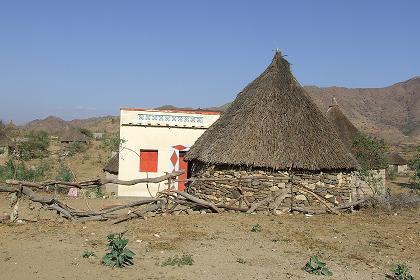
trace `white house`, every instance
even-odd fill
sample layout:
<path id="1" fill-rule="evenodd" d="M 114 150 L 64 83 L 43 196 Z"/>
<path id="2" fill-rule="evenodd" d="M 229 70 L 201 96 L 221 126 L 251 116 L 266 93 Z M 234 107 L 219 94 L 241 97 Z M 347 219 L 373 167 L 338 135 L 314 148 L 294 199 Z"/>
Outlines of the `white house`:
<path id="1" fill-rule="evenodd" d="M 189 149 L 205 130 L 211 126 L 220 116 L 220 112 L 199 110 L 162 110 L 123 108 L 120 113 L 120 131 L 121 147 L 119 155 L 118 179 L 123 180 L 130 180 L 139 178 L 154 177 L 161 176 L 174 171 L 183 170 L 187 170 L 187 163 L 183 161 L 183 157 Z M 158 184 L 140 184 L 132 186 L 118 185 L 118 196 L 122 197 L 131 196 L 154 196 L 157 192 L 167 188 L 166 181 Z M 182 191 L 184 188 L 184 183 L 180 182 L 173 186 Z M 188 174 L 184 173 L 179 179 L 186 179 Z"/>

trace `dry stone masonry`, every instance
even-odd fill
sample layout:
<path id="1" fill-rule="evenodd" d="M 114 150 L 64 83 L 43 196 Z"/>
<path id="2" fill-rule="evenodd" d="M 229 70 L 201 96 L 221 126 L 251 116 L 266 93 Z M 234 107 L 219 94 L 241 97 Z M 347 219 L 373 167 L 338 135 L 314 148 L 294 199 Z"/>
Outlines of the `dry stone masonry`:
<path id="1" fill-rule="evenodd" d="M 209 200 L 217 204 L 228 204 L 233 200 L 237 199 L 242 195 L 250 203 L 254 203 L 271 197 L 279 197 L 279 193 L 283 199 L 277 208 L 290 207 L 293 199 L 293 205 L 297 207 L 314 208 L 318 208 L 321 206 L 318 200 L 312 195 L 299 191 L 298 186 L 303 186 L 328 201 L 333 205 L 339 205 L 351 202 L 364 196 L 372 195 L 372 191 L 370 187 L 359 178 L 355 172 L 339 172 L 327 173 L 319 172 L 315 173 L 303 172 L 270 172 L 258 170 L 249 171 L 243 170 L 216 169 L 212 167 L 194 172 L 198 180 L 194 180 L 189 187 L 189 192 L 196 196 L 206 200 Z"/>

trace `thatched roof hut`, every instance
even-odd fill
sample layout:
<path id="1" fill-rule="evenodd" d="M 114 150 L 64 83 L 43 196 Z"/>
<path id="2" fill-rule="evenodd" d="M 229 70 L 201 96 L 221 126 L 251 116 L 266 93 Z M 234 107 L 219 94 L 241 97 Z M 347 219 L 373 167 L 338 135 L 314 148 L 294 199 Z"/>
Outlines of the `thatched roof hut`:
<path id="1" fill-rule="evenodd" d="M 398 153 L 394 152 L 390 152 L 392 153 L 387 154 L 388 162 L 390 165 L 407 165 L 408 163 L 408 161 L 401 157 Z"/>
<path id="2" fill-rule="evenodd" d="M 62 130 L 59 134 L 59 136 L 60 142 L 64 143 L 79 142 L 87 143 L 88 142 L 88 138 L 78 129 L 71 127 L 66 127 L 66 128 Z"/>
<path id="3" fill-rule="evenodd" d="M 357 168 L 358 164 L 341 141 L 335 130 L 291 73 L 289 62 L 284 59 L 280 52 L 276 52 L 271 64 L 260 76 L 244 88 L 224 113 L 193 145 L 185 158 L 188 161 L 205 165 L 236 166 L 281 170 L 289 169 L 314 171 L 321 170 L 349 170 Z"/>
<path id="4" fill-rule="evenodd" d="M 334 97 L 332 103 L 327 111 L 327 117 L 336 130 L 341 140 L 346 146 L 350 150 L 352 149 L 353 139 L 358 133 L 360 133 L 358 129 L 354 126 L 342 111 L 338 105 Z"/>
<path id="5" fill-rule="evenodd" d="M 107 172 L 113 174 L 118 174 L 119 170 L 119 153 L 117 153 L 113 156 L 112 156 L 103 169 L 104 172 Z"/>

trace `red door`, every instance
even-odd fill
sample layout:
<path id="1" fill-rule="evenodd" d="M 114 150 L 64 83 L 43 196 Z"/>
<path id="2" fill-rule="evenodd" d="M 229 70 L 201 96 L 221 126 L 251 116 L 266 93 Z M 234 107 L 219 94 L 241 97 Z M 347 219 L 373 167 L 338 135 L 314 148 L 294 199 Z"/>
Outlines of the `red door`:
<path id="1" fill-rule="evenodd" d="M 179 170 L 184 170 L 185 172 L 177 178 L 180 180 L 186 180 L 187 178 L 188 165 L 187 162 L 184 161 L 184 157 L 186 153 L 185 151 L 180 151 L 179 154 Z M 180 191 L 184 191 L 185 187 L 185 182 L 178 182 L 178 190 Z"/>

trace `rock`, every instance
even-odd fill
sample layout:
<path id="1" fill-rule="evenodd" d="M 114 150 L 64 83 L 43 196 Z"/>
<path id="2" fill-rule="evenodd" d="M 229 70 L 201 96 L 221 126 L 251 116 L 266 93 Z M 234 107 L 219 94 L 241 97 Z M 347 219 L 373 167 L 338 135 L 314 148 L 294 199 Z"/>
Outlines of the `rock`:
<path id="1" fill-rule="evenodd" d="M 280 190 L 278 186 L 273 186 L 269 189 L 271 190 L 269 191 L 276 192 Z"/>
<path id="2" fill-rule="evenodd" d="M 251 186 L 259 186 L 260 185 L 260 181 L 258 180 L 253 180 L 251 184 L 253 185 Z"/>
<path id="3" fill-rule="evenodd" d="M 188 215 L 193 215 L 195 211 L 190 208 L 189 207 L 186 211 Z"/>
<path id="4" fill-rule="evenodd" d="M 297 201 L 306 201 L 307 199 L 305 195 L 299 194 L 300 195 L 297 195 L 293 198 Z"/>
<path id="5" fill-rule="evenodd" d="M 316 189 L 315 188 L 315 184 L 308 184 L 307 187 L 312 190 Z"/>
<path id="6" fill-rule="evenodd" d="M 286 183 L 282 182 L 280 183 L 278 183 L 277 187 L 280 189 L 284 189 L 286 187 Z"/>

